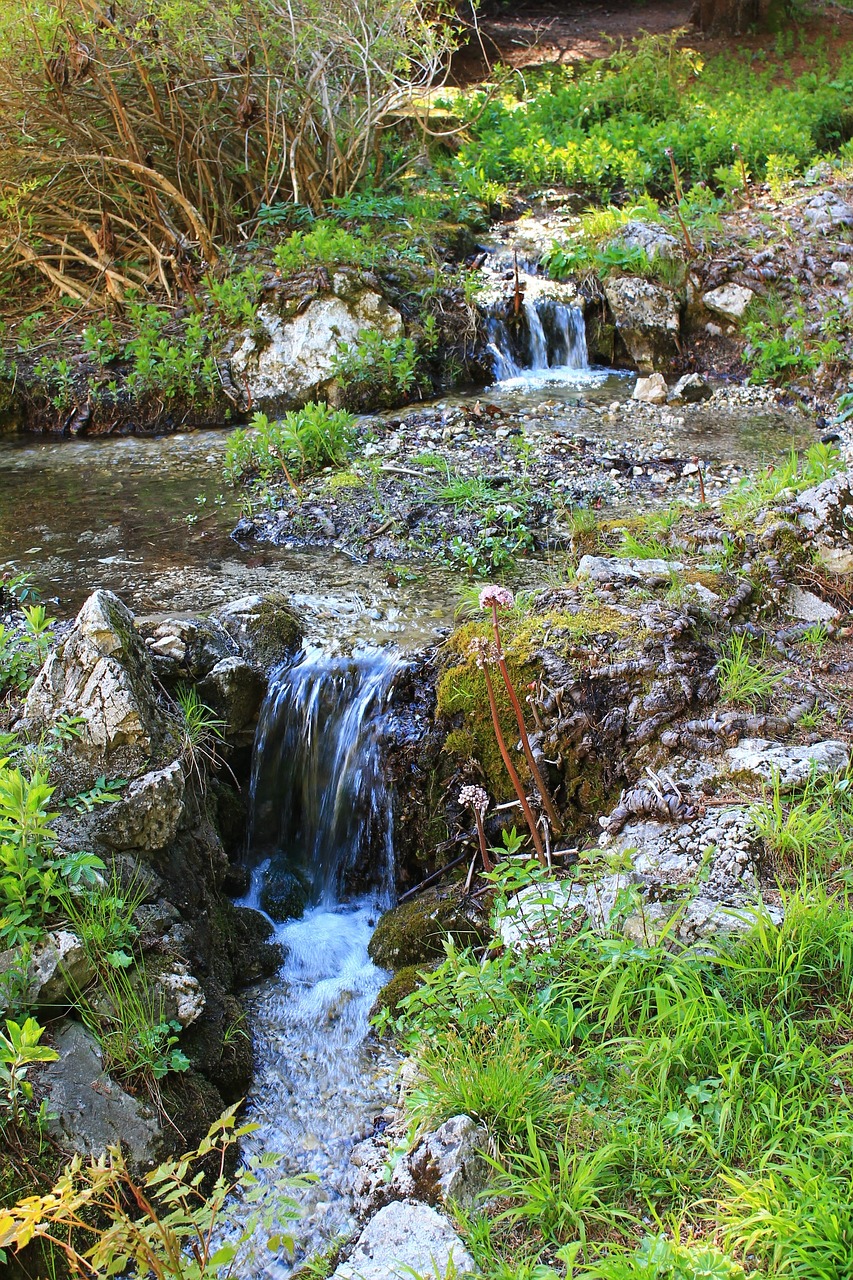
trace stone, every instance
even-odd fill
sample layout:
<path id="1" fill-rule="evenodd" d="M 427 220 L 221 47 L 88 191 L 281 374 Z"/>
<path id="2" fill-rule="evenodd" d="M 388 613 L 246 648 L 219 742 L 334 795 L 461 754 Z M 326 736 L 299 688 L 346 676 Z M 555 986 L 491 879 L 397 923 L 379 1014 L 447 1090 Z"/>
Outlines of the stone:
<path id="1" fill-rule="evenodd" d="M 335 1269 L 331 1280 L 411 1280 L 412 1272 L 427 1277 L 453 1275 L 460 1279 L 477 1273 L 474 1261 L 447 1219 L 426 1204 L 393 1202 L 382 1209 L 370 1220 L 362 1232 L 350 1257 Z"/>
<path id="2" fill-rule="evenodd" d="M 141 1100 L 126 1093 L 103 1069 L 101 1050 L 94 1036 L 81 1023 L 68 1020 L 61 1024 L 53 1042 L 60 1059 L 44 1068 L 42 1079 L 46 1088 L 48 1110 L 56 1117 L 49 1122 L 49 1131 L 82 1156 L 99 1156 L 108 1146 L 121 1143 L 131 1163 L 137 1167 L 155 1163 L 161 1146 L 162 1133 L 152 1108 Z"/>
<path id="3" fill-rule="evenodd" d="M 669 398 L 672 402 L 689 403 L 696 403 L 710 399 L 713 394 L 712 389 L 705 379 L 698 374 L 692 373 L 681 377 L 670 392 Z"/>
<path id="4" fill-rule="evenodd" d="M 390 1184 L 390 1192 L 396 1198 L 413 1198 L 432 1205 L 456 1203 L 465 1210 L 474 1208 L 490 1180 L 490 1168 L 483 1154 L 489 1149 L 488 1132 L 467 1115 L 457 1115 L 444 1122 L 438 1129 L 420 1139 L 406 1157 L 397 1163 Z"/>
<path id="5" fill-rule="evenodd" d="M 274 865 L 265 871 L 259 897 L 259 903 L 262 910 L 276 922 L 282 922 L 302 916 L 308 904 L 310 887 L 304 875 L 297 869 Z"/>
<path id="6" fill-rule="evenodd" d="M 457 895 L 437 889 L 428 889 L 382 915 L 370 940 L 368 950 L 371 960 L 380 968 L 394 970 L 440 958 L 444 955 L 444 940 L 450 934 L 461 946 L 472 945 L 485 941 L 489 931 L 486 923 L 468 917 Z"/>
<path id="7" fill-rule="evenodd" d="M 584 555 L 578 564 L 577 575 L 580 580 L 587 579 L 600 583 L 614 583 L 620 585 L 628 585 L 644 581 L 648 585 L 650 580 L 669 581 L 673 573 L 682 572 L 684 565 L 680 562 L 655 558 L 643 559 Z"/>
<path id="8" fill-rule="evenodd" d="M 198 685 L 199 695 L 225 724 L 224 732 L 229 735 L 237 734 L 254 724 L 267 685 L 257 670 L 244 659 L 239 657 L 228 657 L 219 661 Z"/>
<path id="9" fill-rule="evenodd" d="M 728 284 L 706 292 L 703 296 L 702 300 L 706 308 L 733 322 L 737 322 L 741 320 L 755 295 L 753 290 L 736 284 Z"/>
<path id="10" fill-rule="evenodd" d="M 95 977 L 95 969 L 79 936 L 69 930 L 59 929 L 50 932 L 32 953 L 26 973 L 23 973 L 21 952 L 16 949 L 20 977 L 27 994 L 27 1002 L 40 1008 L 65 1009 L 73 1003 L 78 995 Z"/>
<path id="11" fill-rule="evenodd" d="M 632 399 L 642 403 L 647 403 L 659 405 L 666 402 L 668 395 L 668 389 L 664 377 L 659 373 L 654 373 L 647 377 L 638 379 L 632 394 Z"/>
<path id="12" fill-rule="evenodd" d="M 826 547 L 819 547 L 817 551 L 817 557 L 822 567 L 835 576 L 847 576 L 853 574 L 853 549 L 848 550 L 844 548 Z"/>
<path id="13" fill-rule="evenodd" d="M 152 639 L 147 642 L 152 652 L 158 656 L 169 658 L 180 664 L 184 662 L 186 657 L 186 646 L 181 638 L 171 633 L 167 633 L 159 638 Z"/>
<path id="14" fill-rule="evenodd" d="M 785 603 L 789 611 L 797 618 L 806 622 L 829 622 L 839 617 L 839 610 L 813 593 L 795 585 L 791 585 L 787 589 L 785 595 Z"/>
<path id="15" fill-rule="evenodd" d="M 175 838 L 184 809 L 185 779 L 180 762 L 176 760 L 161 770 L 149 772 L 131 783 L 125 795 L 105 816 L 101 830 L 101 838 L 113 848 L 118 850 L 135 849 L 150 851 L 158 851 L 170 845 Z"/>
<path id="16" fill-rule="evenodd" d="M 171 1020 L 172 1014 L 184 1029 L 191 1025 L 201 1016 L 206 1004 L 206 998 L 198 980 L 192 975 L 184 961 L 174 961 L 170 969 L 157 975 L 157 983 L 163 990 L 165 997 L 165 1010 L 167 1019 Z"/>
<path id="17" fill-rule="evenodd" d="M 680 315 L 678 301 L 674 293 L 639 277 L 610 277 L 604 284 L 605 293 L 617 331 L 629 354 L 641 372 L 649 373 L 670 358 L 677 350 L 676 340 L 680 331 Z"/>
<path id="18" fill-rule="evenodd" d="M 266 596 L 253 595 L 231 602 L 219 610 L 217 617 L 220 624 L 245 654 L 266 671 L 277 665 L 298 649 L 303 631 L 303 623 L 283 595 L 272 593 Z"/>
<path id="19" fill-rule="evenodd" d="M 46 729 L 62 717 L 78 718 L 78 733 L 69 749 L 75 754 L 87 754 L 104 764 L 114 756 L 121 756 L 120 770 L 142 772 L 163 726 L 163 714 L 158 705 L 152 678 L 151 660 L 147 648 L 135 630 L 133 614 L 113 592 L 98 590 L 85 602 L 70 632 L 49 656 L 28 694 L 20 727 L 33 734 Z"/>
<path id="20" fill-rule="evenodd" d="M 836 474 L 800 494 L 796 500 L 798 524 L 809 533 L 819 545 L 849 544 L 853 527 L 853 475 L 849 471 Z"/>
<path id="21" fill-rule="evenodd" d="M 728 749 L 724 754 L 724 771 L 730 776 L 757 784 L 773 784 L 778 776 L 780 790 L 785 791 L 804 784 L 812 777 L 834 776 L 846 771 L 850 760 L 849 749 L 845 743 L 837 740 L 828 740 L 806 745 L 794 745 L 759 739 L 741 739 L 736 746 Z"/>
<path id="22" fill-rule="evenodd" d="M 347 296 L 331 293 L 316 299 L 301 313 L 288 319 L 268 304 L 259 306 L 256 320 L 231 357 L 232 375 L 236 386 L 247 386 L 254 407 L 269 409 L 295 407 L 323 397 L 333 379 L 333 362 L 341 344 L 355 345 L 367 330 L 377 331 L 387 340 L 403 334 L 402 316 L 378 294 L 363 288 L 349 288 L 345 279 L 335 278 L 335 288 Z"/>
<path id="23" fill-rule="evenodd" d="M 819 193 L 810 199 L 803 210 L 804 217 L 815 229 L 825 233 L 840 227 L 853 227 L 853 207 L 832 190 Z"/>
<path id="24" fill-rule="evenodd" d="M 635 219 L 624 224 L 612 238 L 609 243 L 629 250 L 638 249 L 644 251 L 651 262 L 656 258 L 669 260 L 682 258 L 682 247 L 678 240 L 665 229 L 662 224 L 645 222 Z"/>

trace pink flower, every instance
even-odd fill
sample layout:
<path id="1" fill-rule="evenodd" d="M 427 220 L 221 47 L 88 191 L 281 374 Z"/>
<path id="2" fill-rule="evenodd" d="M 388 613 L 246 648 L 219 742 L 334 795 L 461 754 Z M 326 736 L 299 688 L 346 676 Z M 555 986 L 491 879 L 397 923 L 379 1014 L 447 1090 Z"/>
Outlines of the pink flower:
<path id="1" fill-rule="evenodd" d="M 514 601 L 514 595 L 508 588 L 493 584 L 483 588 L 479 596 L 479 605 L 481 609 L 495 607 L 499 609 L 512 608 Z"/>
<path id="2" fill-rule="evenodd" d="M 458 803 L 464 807 L 470 806 L 475 812 L 485 813 L 489 805 L 489 796 L 482 787 L 474 785 L 467 785 L 460 790 L 458 797 Z"/>

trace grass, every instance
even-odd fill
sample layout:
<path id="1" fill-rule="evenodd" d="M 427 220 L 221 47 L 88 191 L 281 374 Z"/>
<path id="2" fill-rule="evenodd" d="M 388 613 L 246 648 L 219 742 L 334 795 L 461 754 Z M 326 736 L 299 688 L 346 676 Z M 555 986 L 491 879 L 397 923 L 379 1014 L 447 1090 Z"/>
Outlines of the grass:
<path id="1" fill-rule="evenodd" d="M 844 461 L 836 446 L 819 443 L 811 446 L 803 455 L 792 450 L 785 461 L 763 473 L 746 478 L 723 499 L 723 514 L 736 522 L 750 521 L 761 511 L 789 493 L 793 496 L 820 483 L 844 468 Z"/>
<path id="2" fill-rule="evenodd" d="M 757 649 L 751 637 L 746 634 L 734 634 L 723 645 L 717 667 L 717 675 L 721 695 L 724 700 L 754 708 L 767 701 L 785 676 L 781 673 L 771 671 L 767 665 L 765 648 L 763 644 Z"/>
<path id="3" fill-rule="evenodd" d="M 785 919 L 778 925 L 762 907 L 745 917 L 743 933 L 704 940 L 701 949 L 677 947 L 672 940 L 642 946 L 614 932 L 558 931 L 547 950 L 454 952 L 404 1002 L 397 1029 L 422 1070 L 407 1103 L 414 1124 L 431 1125 L 465 1108 L 486 1126 L 493 1146 L 493 1172 L 483 1208 L 463 1218 L 463 1234 L 487 1280 L 553 1280 L 568 1273 L 576 1280 L 739 1280 L 775 1276 L 811 1280 L 852 1275 L 853 1222 L 848 1193 L 853 1161 L 847 1136 L 853 1129 L 853 1094 L 849 1044 L 853 1031 L 853 917 L 845 894 L 801 881 L 783 896 Z M 497 914 L 508 909 L 499 885 Z"/>
<path id="4" fill-rule="evenodd" d="M 752 809 L 751 816 L 756 832 L 763 841 L 767 852 L 788 880 L 797 880 L 805 874 L 827 874 L 834 868 L 849 866 L 853 849 L 853 806 L 850 794 L 850 779 L 811 779 L 805 787 L 792 794 L 783 793 L 778 776 L 772 788 L 761 802 Z"/>

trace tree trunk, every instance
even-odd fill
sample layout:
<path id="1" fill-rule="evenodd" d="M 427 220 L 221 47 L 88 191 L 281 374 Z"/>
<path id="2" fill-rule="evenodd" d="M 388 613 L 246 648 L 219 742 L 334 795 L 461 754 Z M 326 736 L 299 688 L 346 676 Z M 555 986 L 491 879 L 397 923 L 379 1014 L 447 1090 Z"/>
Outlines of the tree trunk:
<path id="1" fill-rule="evenodd" d="M 705 33 L 735 35 L 758 27 L 773 28 L 784 24 L 789 15 L 789 0 L 694 0 L 690 16 L 690 22 Z"/>

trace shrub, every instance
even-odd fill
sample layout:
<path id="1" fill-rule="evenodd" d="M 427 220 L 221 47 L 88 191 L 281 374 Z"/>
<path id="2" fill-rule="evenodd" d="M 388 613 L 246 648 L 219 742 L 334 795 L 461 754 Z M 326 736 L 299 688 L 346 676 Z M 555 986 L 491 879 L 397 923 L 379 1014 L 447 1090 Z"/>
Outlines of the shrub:
<path id="1" fill-rule="evenodd" d="M 224 470 L 226 478 L 234 482 L 252 476 L 267 480 L 284 476 L 292 480 L 293 476 L 301 478 L 327 465 L 340 466 L 350 454 L 355 443 L 354 418 L 350 413 L 318 403 L 312 403 L 299 410 L 289 412 L 279 422 L 271 422 L 264 413 L 255 413 L 251 425 L 255 435 L 239 428 L 232 433 L 227 443 Z"/>

